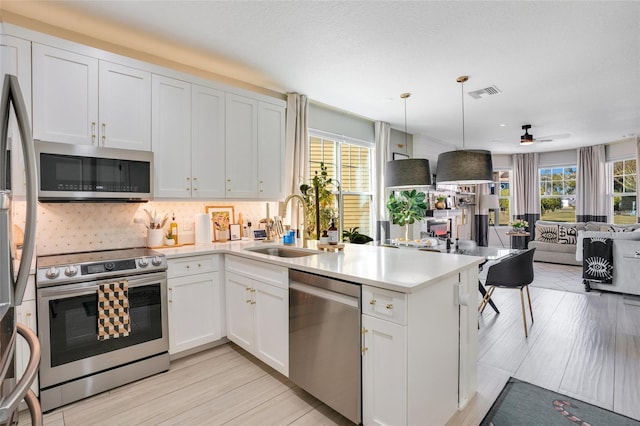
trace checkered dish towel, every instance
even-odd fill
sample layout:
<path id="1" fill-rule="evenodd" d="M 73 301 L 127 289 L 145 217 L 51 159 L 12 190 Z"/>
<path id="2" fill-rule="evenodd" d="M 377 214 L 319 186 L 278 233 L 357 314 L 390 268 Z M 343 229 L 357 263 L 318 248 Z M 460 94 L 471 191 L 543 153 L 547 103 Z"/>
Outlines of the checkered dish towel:
<path id="1" fill-rule="evenodd" d="M 129 335 L 130 331 L 129 301 L 128 296 L 128 280 L 122 280 L 122 281 L 100 284 L 98 290 L 98 307 L 97 340 L 106 340 L 112 338 L 125 337 Z"/>

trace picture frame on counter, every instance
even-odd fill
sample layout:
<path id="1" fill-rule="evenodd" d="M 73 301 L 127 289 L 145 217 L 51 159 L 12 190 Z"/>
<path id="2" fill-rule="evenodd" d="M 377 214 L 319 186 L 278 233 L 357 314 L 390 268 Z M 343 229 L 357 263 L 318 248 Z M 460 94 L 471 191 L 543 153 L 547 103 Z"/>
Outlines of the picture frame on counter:
<path id="1" fill-rule="evenodd" d="M 226 223 L 227 230 L 229 225 L 235 223 L 234 208 L 233 206 L 206 206 L 205 208 L 206 213 L 210 216 L 213 224 L 214 231 L 220 231 Z"/>
<path id="2" fill-rule="evenodd" d="M 241 240 L 241 229 L 240 224 L 230 224 L 229 227 L 229 231 L 230 233 L 229 238 L 232 242 L 233 241 Z"/>

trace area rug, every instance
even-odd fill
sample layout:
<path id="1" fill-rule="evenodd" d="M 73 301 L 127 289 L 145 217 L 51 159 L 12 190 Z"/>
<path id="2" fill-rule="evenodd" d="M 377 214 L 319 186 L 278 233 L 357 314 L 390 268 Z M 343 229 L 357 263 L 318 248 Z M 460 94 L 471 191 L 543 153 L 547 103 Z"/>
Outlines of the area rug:
<path id="1" fill-rule="evenodd" d="M 558 426 L 575 424 L 585 426 L 622 426 L 630 425 L 639 426 L 640 422 L 616 413 L 516 379 L 510 378 L 481 424 L 481 426 L 530 426 Z"/>

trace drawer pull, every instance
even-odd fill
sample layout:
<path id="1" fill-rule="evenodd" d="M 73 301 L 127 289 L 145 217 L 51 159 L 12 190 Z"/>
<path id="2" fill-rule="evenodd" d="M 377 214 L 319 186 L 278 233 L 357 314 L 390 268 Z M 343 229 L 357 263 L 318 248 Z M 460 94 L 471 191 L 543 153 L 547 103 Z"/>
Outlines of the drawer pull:
<path id="1" fill-rule="evenodd" d="M 393 309 L 393 304 L 387 304 L 386 307 L 386 309 L 391 310 Z"/>
<path id="2" fill-rule="evenodd" d="M 374 299 L 370 300 L 370 305 L 374 305 L 376 304 L 376 300 Z"/>
<path id="3" fill-rule="evenodd" d="M 253 305 L 257 304 L 256 303 L 256 301 L 251 301 L 250 303 Z"/>
<path id="4" fill-rule="evenodd" d="M 201 266 L 200 262 L 198 265 L 199 269 Z"/>
<path id="5" fill-rule="evenodd" d="M 252 300 L 251 299 L 247 299 L 246 302 L 247 303 L 252 303 Z"/>

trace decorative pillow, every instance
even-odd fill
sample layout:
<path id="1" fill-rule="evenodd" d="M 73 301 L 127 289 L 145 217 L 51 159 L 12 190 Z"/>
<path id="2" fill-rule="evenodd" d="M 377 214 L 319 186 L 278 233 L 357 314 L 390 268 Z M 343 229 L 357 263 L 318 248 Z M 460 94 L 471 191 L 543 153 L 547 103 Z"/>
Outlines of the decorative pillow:
<path id="1" fill-rule="evenodd" d="M 575 245 L 577 241 L 577 228 L 574 226 L 570 226 L 558 225 L 558 244 L 564 244 Z"/>
<path id="2" fill-rule="evenodd" d="M 535 240 L 542 242 L 549 243 L 558 243 L 558 225 L 537 225 L 535 228 Z"/>
<path id="3" fill-rule="evenodd" d="M 601 231 L 606 232 L 632 232 L 636 229 L 636 225 L 609 225 L 601 227 Z"/>

